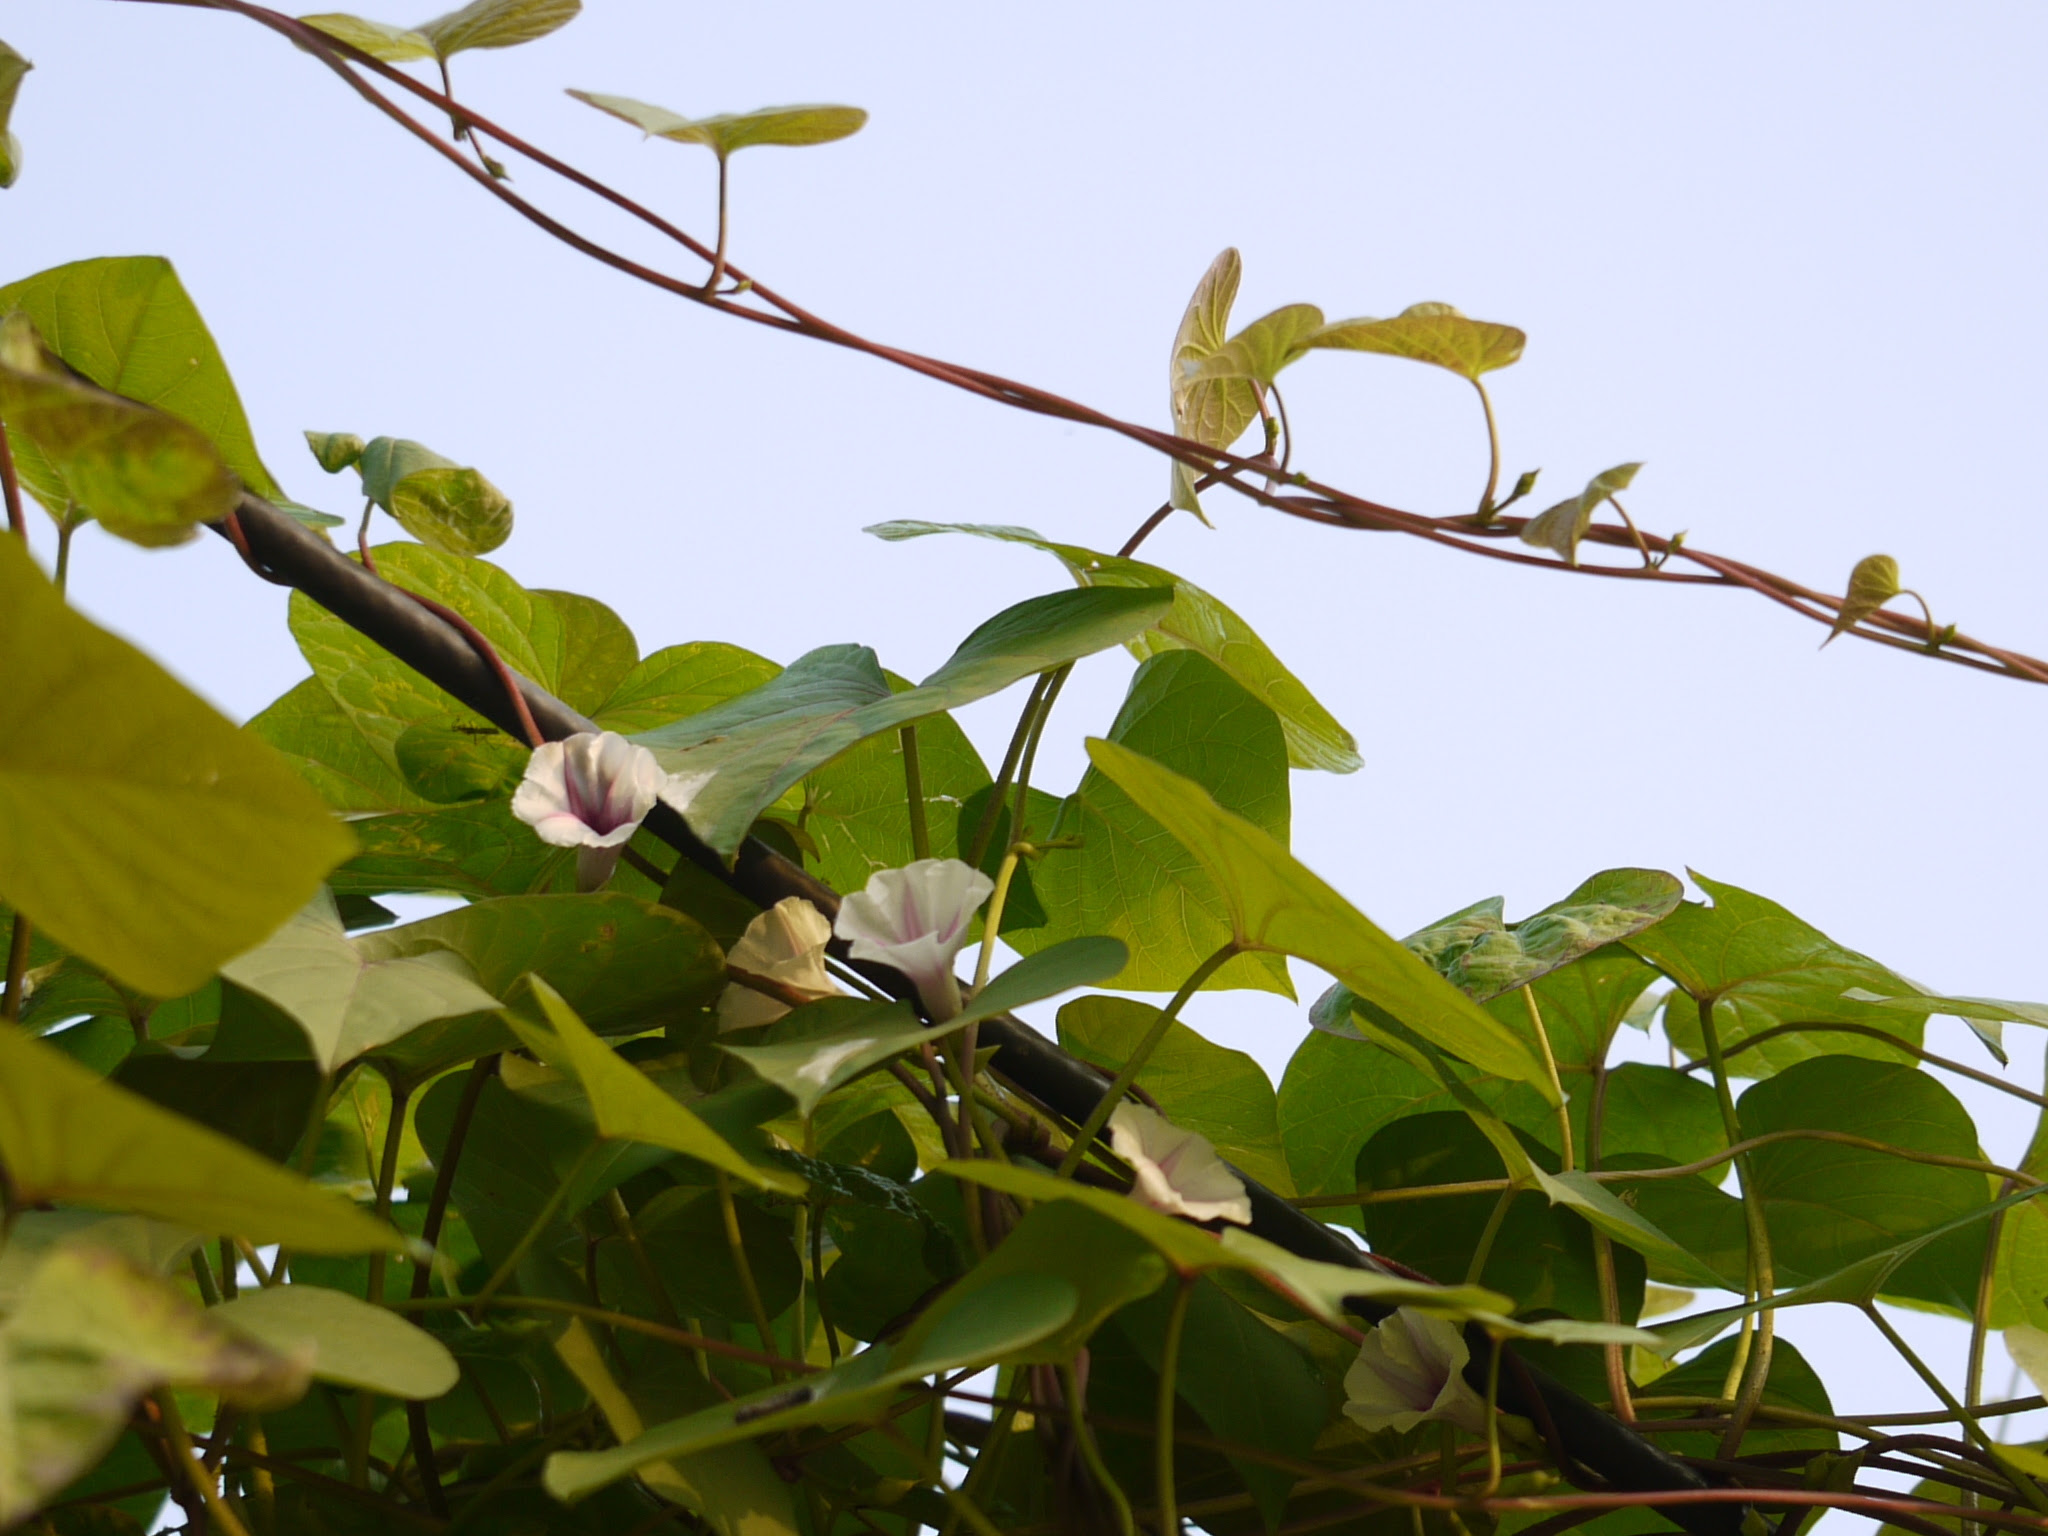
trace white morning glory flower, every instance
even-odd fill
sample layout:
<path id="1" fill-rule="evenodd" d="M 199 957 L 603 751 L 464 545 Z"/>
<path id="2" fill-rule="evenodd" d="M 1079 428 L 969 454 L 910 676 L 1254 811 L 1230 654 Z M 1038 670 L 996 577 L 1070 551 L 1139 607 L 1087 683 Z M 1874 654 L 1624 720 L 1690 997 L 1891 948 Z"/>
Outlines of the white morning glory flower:
<path id="1" fill-rule="evenodd" d="M 512 802 L 513 813 L 550 845 L 578 848 L 578 889 L 588 891 L 600 888 L 609 878 L 629 840 L 659 798 L 681 810 L 709 775 L 665 775 L 649 750 L 609 731 L 578 733 L 560 741 L 545 743 L 534 751 Z"/>
<path id="2" fill-rule="evenodd" d="M 1210 1142 L 1198 1133 L 1180 1128 L 1147 1107 L 1126 1101 L 1114 1110 L 1108 1123 L 1113 1149 L 1132 1169 L 1136 1178 L 1131 1196 L 1152 1209 L 1201 1221 L 1220 1219 L 1249 1226 L 1252 1209 L 1244 1183 L 1221 1159 Z"/>
<path id="3" fill-rule="evenodd" d="M 1486 1400 L 1466 1382 L 1463 1372 L 1471 1357 L 1462 1330 L 1452 1322 L 1404 1306 L 1366 1335 L 1358 1356 L 1345 1375 L 1346 1415 L 1368 1430 L 1407 1431 L 1426 1421 L 1444 1421 L 1477 1435 L 1486 1432 Z"/>
<path id="4" fill-rule="evenodd" d="M 841 994 L 825 967 L 826 946 L 832 935 L 832 924 L 809 901 L 792 895 L 755 917 L 726 957 L 730 968 L 781 983 L 815 999 Z M 718 1004 L 718 1030 L 722 1032 L 768 1024 L 790 1011 L 787 1004 L 736 982 L 727 986 Z"/>
<path id="5" fill-rule="evenodd" d="M 844 899 L 834 928 L 838 936 L 850 942 L 852 958 L 887 964 L 913 981 L 934 1022 L 942 1022 L 960 1012 L 962 1001 L 953 969 L 955 957 L 966 942 L 972 917 L 994 889 L 991 879 L 958 859 L 928 859 L 872 875 L 865 889 Z"/>

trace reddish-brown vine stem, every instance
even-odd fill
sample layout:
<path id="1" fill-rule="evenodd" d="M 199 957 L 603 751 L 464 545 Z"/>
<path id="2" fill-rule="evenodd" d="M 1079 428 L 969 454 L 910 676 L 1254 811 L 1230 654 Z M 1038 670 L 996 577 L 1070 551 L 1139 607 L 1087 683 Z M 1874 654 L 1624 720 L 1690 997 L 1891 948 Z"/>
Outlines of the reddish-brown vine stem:
<path id="1" fill-rule="evenodd" d="M 1241 496 L 1286 515 L 1332 526 L 1402 532 L 1469 553 L 1547 570 L 1668 583 L 1712 585 L 1750 590 L 1830 628 L 1844 600 L 1743 563 L 1626 526 L 1595 524 L 1583 542 L 1657 556 L 1654 565 L 1574 565 L 1488 543 L 1520 534 L 1528 519 L 1433 518 L 1392 508 L 1296 473 L 1284 482 L 1308 496 L 1283 494 L 1259 484 L 1275 466 L 1115 417 L 1021 382 L 875 342 L 827 322 L 726 262 L 736 288 L 720 292 L 664 274 L 601 245 L 535 206 L 398 107 L 357 73 L 365 69 L 409 94 L 645 224 L 708 264 L 718 253 L 635 201 L 520 138 L 434 88 L 289 16 L 245 0 L 140 0 L 228 11 L 275 30 L 320 60 L 370 103 L 514 211 L 563 243 L 637 280 L 728 315 L 863 353 L 997 403 L 1113 432 L 1187 465 Z M 1881 610 L 1848 629 L 1851 636 L 2030 683 L 2048 683 L 2048 663 L 1956 633 L 1930 636 L 1923 620 Z M 1702 567 L 1697 573 L 1671 570 L 1673 559 Z"/>

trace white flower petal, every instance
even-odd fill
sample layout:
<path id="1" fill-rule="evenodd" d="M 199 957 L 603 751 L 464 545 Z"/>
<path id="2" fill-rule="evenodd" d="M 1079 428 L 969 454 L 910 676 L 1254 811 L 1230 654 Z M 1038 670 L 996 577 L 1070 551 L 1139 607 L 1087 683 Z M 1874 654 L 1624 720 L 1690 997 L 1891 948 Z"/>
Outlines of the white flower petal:
<path id="1" fill-rule="evenodd" d="M 825 966 L 825 949 L 832 935 L 832 925 L 808 900 L 789 896 L 752 920 L 742 937 L 727 954 L 727 963 L 736 970 L 782 983 L 817 998 L 841 995 Z M 789 1012 L 787 1004 L 734 982 L 722 993 L 717 1014 L 719 1032 L 767 1024 Z"/>
<path id="2" fill-rule="evenodd" d="M 958 859 L 929 859 L 872 875 L 865 889 L 844 899 L 835 927 L 838 936 L 849 941 L 853 958 L 887 964 L 913 980 L 931 1017 L 940 1022 L 959 1012 L 961 1002 L 952 964 L 966 941 L 973 916 L 994 889 L 991 879 Z"/>
<path id="3" fill-rule="evenodd" d="M 618 848 L 628 842 L 653 805 L 664 780 L 653 753 L 612 732 L 582 733 L 536 748 L 511 803 L 515 816 L 533 826 L 542 840 L 558 847 Z"/>
<path id="4" fill-rule="evenodd" d="M 1463 1372 L 1471 1357 L 1461 1329 L 1456 1324 L 1411 1308 L 1400 1308 L 1368 1334 L 1345 1378 L 1346 1415 L 1368 1430 L 1390 1429 L 1403 1433 L 1426 1421 L 1447 1422 L 1475 1434 L 1486 1432 L 1486 1400 L 1466 1382 Z"/>
<path id="5" fill-rule="evenodd" d="M 1132 1196 L 1150 1208 L 1199 1221 L 1221 1219 L 1248 1226 L 1251 1220 L 1250 1198 L 1242 1181 L 1220 1158 L 1211 1143 L 1198 1133 L 1178 1127 L 1143 1105 L 1126 1102 L 1115 1108 L 1108 1123 L 1114 1152 L 1132 1168 L 1135 1178 Z"/>

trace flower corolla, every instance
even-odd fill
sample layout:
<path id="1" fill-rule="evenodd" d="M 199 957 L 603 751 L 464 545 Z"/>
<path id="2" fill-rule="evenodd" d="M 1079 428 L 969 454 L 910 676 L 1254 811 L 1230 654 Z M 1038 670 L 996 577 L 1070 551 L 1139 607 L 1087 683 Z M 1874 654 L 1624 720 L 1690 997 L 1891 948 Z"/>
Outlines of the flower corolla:
<path id="1" fill-rule="evenodd" d="M 776 982 L 816 1000 L 841 993 L 825 968 L 826 945 L 832 936 L 832 924 L 808 900 L 791 895 L 755 917 L 726 957 L 729 968 Z M 718 1004 L 718 1030 L 722 1032 L 768 1024 L 789 1012 L 789 1004 L 736 982 L 727 986 Z"/>
<path id="2" fill-rule="evenodd" d="M 933 1022 L 943 1022 L 960 1012 L 962 1001 L 952 965 L 966 941 L 973 916 L 994 889 L 991 879 L 958 859 L 925 859 L 871 876 L 865 889 L 844 899 L 834 928 L 838 936 L 850 942 L 852 958 L 886 964 L 913 981 Z"/>
<path id="3" fill-rule="evenodd" d="M 578 849 L 578 890 L 600 888 L 611 875 L 626 845 L 659 798 L 681 810 L 709 775 L 664 775 L 653 753 L 614 732 L 579 733 L 535 748 L 511 803 L 514 814 L 549 844 Z"/>
<path id="4" fill-rule="evenodd" d="M 1446 1422 L 1477 1435 L 1486 1431 L 1487 1412 L 1484 1398 L 1469 1385 L 1463 1374 L 1471 1356 L 1461 1329 L 1452 1322 L 1406 1307 L 1397 1310 L 1366 1335 L 1358 1356 L 1345 1375 L 1346 1415 L 1366 1429 L 1406 1432 L 1426 1421 Z"/>
<path id="5" fill-rule="evenodd" d="M 1152 1209 L 1198 1221 L 1221 1219 L 1243 1225 L 1251 1224 L 1250 1201 L 1243 1181 L 1224 1163 L 1205 1136 L 1176 1126 L 1149 1108 L 1126 1101 L 1114 1110 L 1108 1123 L 1113 1151 L 1132 1168 L 1135 1178 L 1131 1196 Z"/>

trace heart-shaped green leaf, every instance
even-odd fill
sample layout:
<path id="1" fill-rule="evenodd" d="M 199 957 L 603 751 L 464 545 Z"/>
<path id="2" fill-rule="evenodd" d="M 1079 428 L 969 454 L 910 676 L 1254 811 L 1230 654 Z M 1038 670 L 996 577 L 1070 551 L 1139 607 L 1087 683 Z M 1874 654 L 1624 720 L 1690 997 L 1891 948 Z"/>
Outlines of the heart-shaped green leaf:
<path id="1" fill-rule="evenodd" d="M 1874 614 L 1902 591 L 1898 564 L 1894 556 L 1875 554 L 1858 561 L 1851 573 L 1846 594 L 1826 643 Z"/>
<path id="2" fill-rule="evenodd" d="M 449 1391 L 459 1379 L 459 1365 L 443 1343 L 394 1312 L 330 1288 L 295 1283 L 247 1291 L 209 1312 L 209 1318 L 286 1356 L 305 1360 L 314 1378 L 412 1401 L 437 1398 Z"/>
<path id="3" fill-rule="evenodd" d="M 838 105 L 795 105 L 690 119 L 664 108 L 625 97 L 571 89 L 566 94 L 637 127 L 650 136 L 709 147 L 721 160 L 739 149 L 761 145 L 806 146 L 832 142 L 850 136 L 864 126 L 868 115 L 863 109 Z"/>
<path id="4" fill-rule="evenodd" d="M 1596 475 L 1579 495 L 1556 504 L 1528 521 L 1519 535 L 1525 543 L 1554 550 L 1571 565 L 1577 565 L 1577 548 L 1599 507 L 1618 492 L 1628 487 L 1642 466 L 1639 461 L 1616 466 Z"/>
<path id="5" fill-rule="evenodd" d="M 1485 374 L 1519 361 L 1527 338 L 1523 331 L 1504 324 L 1472 320 L 1447 303 L 1425 302 L 1411 306 L 1391 319 L 1348 319 L 1324 325 L 1305 341 L 1308 347 L 1360 351 L 1407 358 L 1439 366 L 1474 382 Z"/>

